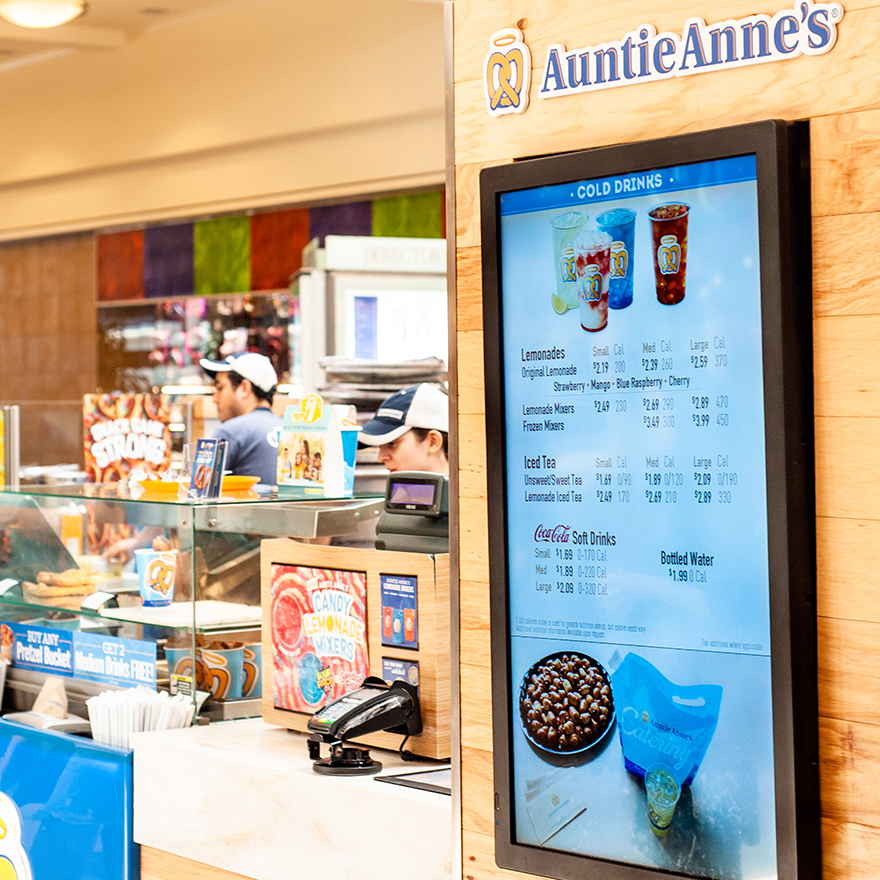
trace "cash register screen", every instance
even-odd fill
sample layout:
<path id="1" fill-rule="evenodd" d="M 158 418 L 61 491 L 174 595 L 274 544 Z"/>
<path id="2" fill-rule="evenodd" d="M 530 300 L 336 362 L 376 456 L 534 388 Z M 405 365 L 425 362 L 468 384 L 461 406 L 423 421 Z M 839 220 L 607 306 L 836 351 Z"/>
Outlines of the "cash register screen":
<path id="1" fill-rule="evenodd" d="M 409 509 L 423 508 L 430 509 L 435 505 L 435 495 L 437 484 L 432 482 L 428 483 L 398 482 L 392 480 L 389 502 L 395 505 L 404 505 Z"/>

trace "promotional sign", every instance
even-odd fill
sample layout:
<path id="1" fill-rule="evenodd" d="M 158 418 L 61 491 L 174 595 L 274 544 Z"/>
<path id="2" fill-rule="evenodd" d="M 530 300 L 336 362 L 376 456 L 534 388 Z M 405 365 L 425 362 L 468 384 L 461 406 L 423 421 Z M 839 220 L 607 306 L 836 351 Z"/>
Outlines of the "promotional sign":
<path id="1" fill-rule="evenodd" d="M 126 687 L 147 686 L 155 689 L 157 681 L 157 656 L 156 643 L 17 623 L 1 623 L 0 638 L 4 654 L 15 667 Z"/>
<path id="2" fill-rule="evenodd" d="M 399 680 L 405 681 L 415 687 L 418 694 L 420 681 L 419 666 L 418 661 L 407 661 L 394 658 L 382 657 L 382 678 L 387 682 Z"/>
<path id="3" fill-rule="evenodd" d="M 217 439 L 201 438 L 196 441 L 190 484 L 188 491 L 189 497 L 199 499 L 215 499 L 220 496 L 228 446 L 227 441 Z"/>
<path id="4" fill-rule="evenodd" d="M 366 576 L 364 572 L 345 571 L 290 565 L 272 564 L 271 621 L 274 704 L 276 708 L 312 713 L 334 699 L 361 686 L 369 671 L 366 624 Z"/>
<path id="5" fill-rule="evenodd" d="M 73 670 L 74 677 L 124 687 L 144 686 L 155 690 L 157 684 L 157 651 L 155 642 L 144 641 L 80 632 L 73 632 L 74 661 Z"/>
<path id="6" fill-rule="evenodd" d="M 299 407 L 291 406 L 286 408 L 279 441 L 279 454 L 277 464 L 277 483 L 281 494 L 345 497 L 353 494 L 355 459 L 357 444 L 356 410 L 350 405 L 325 405 L 320 395 L 310 395 L 302 400 Z"/>
<path id="7" fill-rule="evenodd" d="M 744 880 L 773 877 L 788 856 L 791 838 L 779 843 L 777 772 L 793 758 L 784 745 L 794 734 L 773 711 L 788 662 L 785 622 L 772 623 L 771 601 L 790 586 L 770 575 L 791 563 L 770 526 L 803 514 L 768 496 L 768 486 L 792 467 L 779 452 L 783 405 L 780 352 L 770 344 L 779 329 L 778 231 L 767 226 L 775 178 L 775 128 L 767 123 L 751 141 L 764 146 L 760 175 L 757 146 L 724 155 L 725 137 L 716 137 L 710 150 L 658 149 L 632 153 L 647 165 L 628 165 L 627 156 L 605 151 L 593 177 L 555 182 L 577 162 L 528 174 L 515 169 L 481 196 L 493 228 L 497 273 L 488 271 L 487 320 L 487 365 L 498 362 L 499 375 L 487 375 L 488 435 L 502 437 L 500 450 L 489 449 L 490 509 L 504 510 L 503 527 L 490 536 L 494 656 L 507 670 L 507 680 L 494 682 L 508 706 L 496 743 L 509 741 L 511 754 L 499 757 L 510 808 L 509 843 L 692 876 Z"/>
<path id="8" fill-rule="evenodd" d="M 0 639 L 5 657 L 16 667 L 67 677 L 73 676 L 73 632 L 65 630 L 13 623 L 1 623 L 0 628 Z"/>
<path id="9" fill-rule="evenodd" d="M 115 393 L 111 394 L 85 394 L 83 400 L 84 440 L 85 464 L 89 482 L 113 482 L 123 479 L 135 468 L 150 473 L 167 469 L 171 459 L 170 404 L 167 396 L 147 393 Z"/>
<path id="10" fill-rule="evenodd" d="M 382 623 L 382 646 L 418 648 L 418 578 L 386 575 L 381 575 L 380 584 Z"/>

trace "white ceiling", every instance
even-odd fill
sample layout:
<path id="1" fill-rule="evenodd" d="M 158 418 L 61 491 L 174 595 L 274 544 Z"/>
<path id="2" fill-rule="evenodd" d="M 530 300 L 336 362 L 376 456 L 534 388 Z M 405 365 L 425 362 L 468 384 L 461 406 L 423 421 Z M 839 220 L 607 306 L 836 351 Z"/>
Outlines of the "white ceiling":
<path id="1" fill-rule="evenodd" d="M 40 30 L 21 28 L 0 19 L 0 71 L 57 57 L 59 53 L 80 50 L 96 50 L 111 51 L 137 39 L 145 30 L 177 25 L 190 19 L 219 14 L 233 9 L 259 5 L 263 0 L 88 0 L 87 11 L 73 22 L 56 28 Z M 443 0 L 409 0 L 409 2 L 443 2 Z"/>

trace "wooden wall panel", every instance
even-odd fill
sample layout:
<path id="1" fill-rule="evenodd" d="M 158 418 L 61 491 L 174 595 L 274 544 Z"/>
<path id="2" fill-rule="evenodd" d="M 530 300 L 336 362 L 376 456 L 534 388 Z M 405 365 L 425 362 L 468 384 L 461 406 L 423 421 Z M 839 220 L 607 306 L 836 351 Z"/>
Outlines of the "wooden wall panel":
<path id="1" fill-rule="evenodd" d="M 880 347 L 874 344 L 880 337 L 880 314 L 842 315 L 831 318 L 824 317 L 815 321 L 813 330 L 814 376 L 814 402 L 816 415 L 858 418 L 880 416 Z"/>
<path id="2" fill-rule="evenodd" d="M 878 278 L 880 256 L 875 248 L 867 249 L 860 242 L 876 240 L 880 229 L 880 214 L 864 214 L 834 215 L 815 217 L 813 226 L 814 296 L 817 316 L 848 314 L 880 314 L 880 282 Z"/>
<path id="3" fill-rule="evenodd" d="M 880 848 L 880 831 L 869 827 L 843 823 L 828 819 L 823 819 L 822 826 L 823 860 L 826 872 L 834 876 L 846 876 L 854 880 L 874 880 L 877 875 L 876 854 Z"/>
<path id="4" fill-rule="evenodd" d="M 817 575 L 818 579 L 817 602 L 818 614 L 823 617 L 880 622 L 880 594 L 875 573 L 880 570 L 880 519 L 861 520 L 819 516 L 817 520 Z"/>
<path id="5" fill-rule="evenodd" d="M 534 81 L 527 113 L 495 119 L 487 115 L 480 77 L 491 33 L 519 22 L 532 51 L 533 73 L 539 73 L 549 42 L 562 41 L 571 49 L 615 39 L 644 22 L 680 33 L 685 19 L 698 14 L 708 22 L 782 9 L 784 1 L 756 5 L 748 0 L 707 0 L 696 5 L 675 0 L 664 6 L 639 0 L 594 6 L 581 15 L 559 0 L 454 0 L 455 149 L 458 334 L 458 403 L 462 442 L 460 482 L 462 794 L 463 877 L 473 880 L 527 876 L 504 871 L 494 865 L 491 702 L 489 657 L 478 657 L 488 643 L 488 575 L 485 536 L 490 515 L 485 499 L 485 446 L 480 259 L 479 174 L 482 167 L 516 158 L 671 135 L 772 117 L 810 120 L 813 233 L 813 285 L 819 669 L 823 862 L 824 880 L 866 880 L 877 876 L 880 859 L 880 799 L 870 785 L 880 766 L 880 512 L 875 488 L 880 479 L 880 204 L 880 59 L 874 47 L 880 34 L 880 4 L 873 0 L 846 3 L 836 47 L 827 55 L 552 100 L 537 100 Z"/>
<path id="6" fill-rule="evenodd" d="M 82 394 L 93 391 L 97 382 L 95 247 L 93 235 L 81 234 L 0 246 L 0 403 L 20 405 L 21 465 L 35 464 L 82 463 Z"/>
<path id="7" fill-rule="evenodd" d="M 831 216 L 878 211 L 880 207 L 880 110 L 814 118 L 811 122 L 811 137 L 813 178 L 812 183 L 813 216 Z"/>
<path id="8" fill-rule="evenodd" d="M 880 460 L 880 418 L 846 418 L 817 416 L 815 420 L 816 470 L 816 510 L 818 515 L 852 518 L 873 518 L 877 511 L 877 491 L 874 481 L 866 478 Z"/>

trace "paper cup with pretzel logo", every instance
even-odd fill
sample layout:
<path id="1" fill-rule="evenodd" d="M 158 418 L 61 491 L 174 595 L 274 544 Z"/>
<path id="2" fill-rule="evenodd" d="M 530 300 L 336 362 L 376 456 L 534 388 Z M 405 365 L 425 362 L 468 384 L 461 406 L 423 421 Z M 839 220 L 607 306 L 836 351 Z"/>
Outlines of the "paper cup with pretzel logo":
<path id="1" fill-rule="evenodd" d="M 197 654 L 197 687 L 201 690 L 209 691 L 214 698 L 220 700 L 240 698 L 242 694 L 243 662 L 243 644 L 233 648 L 199 648 Z"/>
<path id="2" fill-rule="evenodd" d="M 261 643 L 244 644 L 243 653 L 243 672 L 242 695 L 246 697 L 253 696 L 261 696 L 262 660 L 262 648 Z"/>
<path id="3" fill-rule="evenodd" d="M 177 550 L 159 551 L 148 549 L 140 549 L 135 551 L 135 566 L 139 579 L 140 594 L 145 606 L 166 606 L 171 604 L 173 600 L 175 575 L 177 556 Z"/>
<path id="4" fill-rule="evenodd" d="M 193 670 L 193 652 L 191 646 L 179 647 L 169 647 L 166 643 L 165 654 L 167 660 L 169 677 L 169 690 L 172 695 L 180 692 L 188 695 L 192 695 L 195 685 L 195 678 Z"/>

